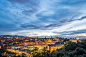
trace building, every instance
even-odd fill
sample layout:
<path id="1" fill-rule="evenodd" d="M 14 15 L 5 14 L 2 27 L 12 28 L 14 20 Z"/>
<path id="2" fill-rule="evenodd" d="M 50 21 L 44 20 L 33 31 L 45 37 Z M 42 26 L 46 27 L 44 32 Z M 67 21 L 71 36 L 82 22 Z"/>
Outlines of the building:
<path id="1" fill-rule="evenodd" d="M 81 39 L 80 41 L 79 36 L 77 36 L 77 39 L 71 39 L 68 41 L 76 42 L 77 44 L 77 41 L 81 42 Z"/>
<path id="2" fill-rule="evenodd" d="M 4 48 L 3 47 L 2 43 L 1 45 L 0 43 L 0 49 Z"/>
<path id="3" fill-rule="evenodd" d="M 51 54 L 51 52 L 61 48 L 64 47 L 64 42 L 55 42 L 57 43 L 48 45 L 47 50 L 51 51 L 50 52 Z"/>
<path id="4" fill-rule="evenodd" d="M 77 40 L 79 40 L 79 36 L 77 36 Z"/>

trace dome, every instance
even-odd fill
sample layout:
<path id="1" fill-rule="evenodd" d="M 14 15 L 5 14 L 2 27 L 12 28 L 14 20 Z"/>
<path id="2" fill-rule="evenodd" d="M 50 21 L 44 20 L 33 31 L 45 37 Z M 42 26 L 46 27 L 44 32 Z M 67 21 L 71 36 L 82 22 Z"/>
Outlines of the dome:
<path id="1" fill-rule="evenodd" d="M 49 38 L 48 42 L 52 42 L 53 41 Z"/>

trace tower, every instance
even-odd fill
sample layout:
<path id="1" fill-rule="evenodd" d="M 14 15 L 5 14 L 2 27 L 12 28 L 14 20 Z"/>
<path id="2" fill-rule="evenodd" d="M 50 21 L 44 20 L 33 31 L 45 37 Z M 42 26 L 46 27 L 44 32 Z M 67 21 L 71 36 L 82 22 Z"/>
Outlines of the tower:
<path id="1" fill-rule="evenodd" d="M 79 40 L 79 36 L 77 36 L 77 40 Z"/>
<path id="2" fill-rule="evenodd" d="M 38 36 L 37 39 L 38 41 Z"/>
<path id="3" fill-rule="evenodd" d="M 46 40 L 46 35 L 45 38 Z"/>
<path id="4" fill-rule="evenodd" d="M 18 39 L 18 36 L 15 38 Z"/>
<path id="5" fill-rule="evenodd" d="M 52 36 L 51 37 L 52 39 Z"/>

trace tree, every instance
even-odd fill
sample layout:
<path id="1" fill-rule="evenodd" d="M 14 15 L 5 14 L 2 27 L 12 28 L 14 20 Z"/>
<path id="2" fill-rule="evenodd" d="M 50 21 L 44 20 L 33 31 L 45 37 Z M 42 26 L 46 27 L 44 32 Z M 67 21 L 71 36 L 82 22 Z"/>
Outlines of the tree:
<path id="1" fill-rule="evenodd" d="M 22 53 L 22 57 L 23 57 L 27 54 L 24 53 Z"/>
<path id="2" fill-rule="evenodd" d="M 36 51 L 38 51 L 38 48 L 33 49 Z"/>
<path id="3" fill-rule="evenodd" d="M 75 42 L 68 41 L 65 45 L 64 43 L 65 49 L 65 51 L 74 50 L 75 50 L 76 46 L 77 47 Z"/>
<path id="4" fill-rule="evenodd" d="M 1 44 L 1 39 L 0 42 Z"/>
<path id="5" fill-rule="evenodd" d="M 77 42 L 77 47 L 82 47 L 80 48 L 86 49 L 86 40 L 81 41 L 83 42 Z"/>
<path id="6" fill-rule="evenodd" d="M 82 48 L 78 47 L 74 50 L 76 51 L 76 55 L 81 55 L 86 54 L 86 50 Z"/>

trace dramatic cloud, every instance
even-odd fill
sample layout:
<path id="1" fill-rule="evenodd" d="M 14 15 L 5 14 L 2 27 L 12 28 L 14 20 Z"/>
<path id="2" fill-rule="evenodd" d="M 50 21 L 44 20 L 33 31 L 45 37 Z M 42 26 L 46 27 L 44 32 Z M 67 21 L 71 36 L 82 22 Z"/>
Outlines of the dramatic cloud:
<path id="1" fill-rule="evenodd" d="M 86 33 L 86 29 L 81 30 L 71 31 L 69 31 L 59 32 L 55 32 L 53 33 L 58 33 L 62 35 L 72 35 L 77 34 Z"/>
<path id="2" fill-rule="evenodd" d="M 36 29 L 40 27 L 38 26 L 28 24 L 26 25 L 27 24 L 22 24 L 21 28 L 22 27 L 24 28 L 31 27 L 29 28 L 33 27 L 31 28 Z"/>
<path id="3" fill-rule="evenodd" d="M 86 16 L 83 16 L 85 17 L 81 17 L 80 19 L 68 20 L 64 20 L 59 22 L 61 23 L 55 24 L 51 24 L 45 27 L 46 28 L 51 27 L 60 26 L 65 23 L 68 22 L 72 22 L 73 21 L 86 19 Z"/>
<path id="4" fill-rule="evenodd" d="M 86 3 L 86 0 L 0 0 L 0 35 L 4 34 L 7 35 L 5 34 L 15 35 L 32 36 L 36 36 L 43 37 L 48 36 L 46 37 L 53 36 L 53 37 L 56 36 L 69 37 L 71 34 L 71 36 L 75 35 L 84 36 L 86 32 L 85 33 L 86 25 L 86 5 L 85 7 Z"/>

